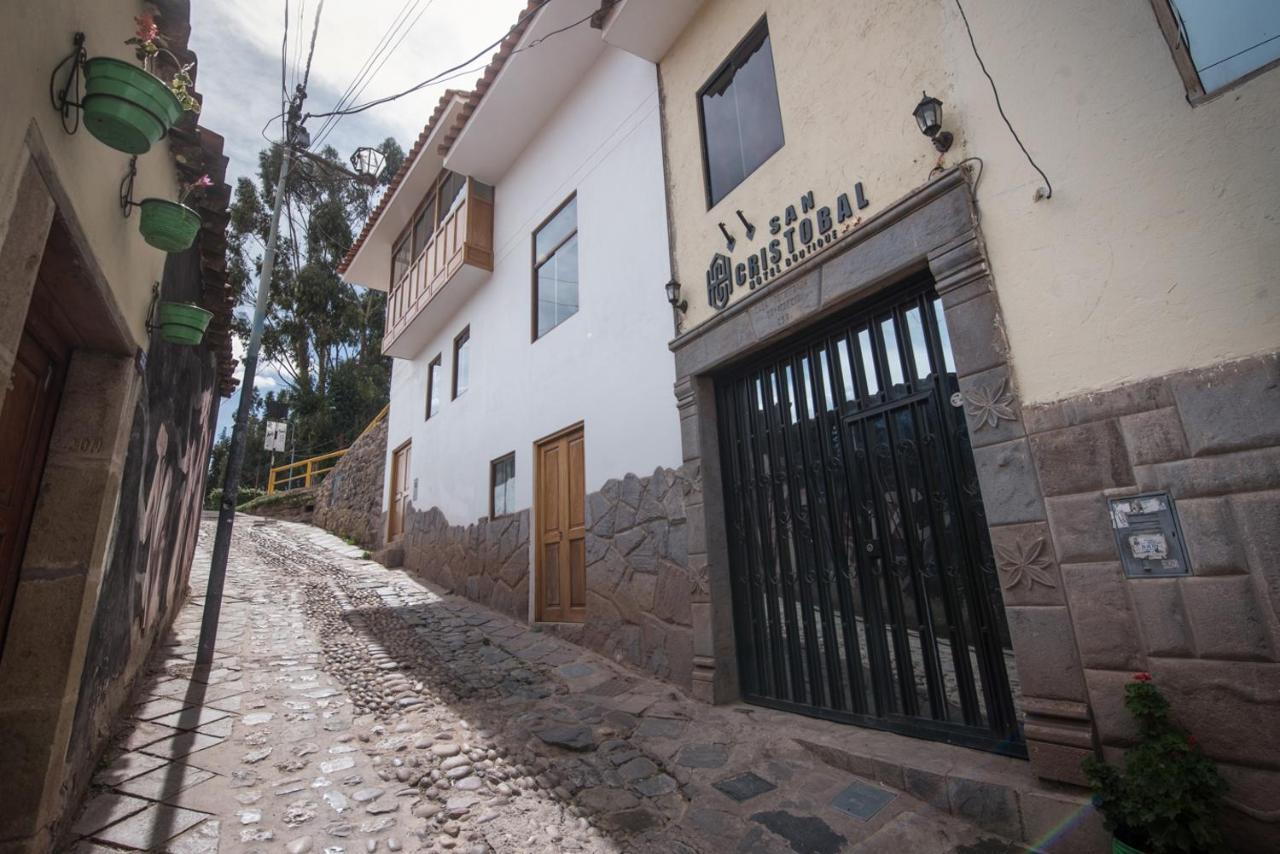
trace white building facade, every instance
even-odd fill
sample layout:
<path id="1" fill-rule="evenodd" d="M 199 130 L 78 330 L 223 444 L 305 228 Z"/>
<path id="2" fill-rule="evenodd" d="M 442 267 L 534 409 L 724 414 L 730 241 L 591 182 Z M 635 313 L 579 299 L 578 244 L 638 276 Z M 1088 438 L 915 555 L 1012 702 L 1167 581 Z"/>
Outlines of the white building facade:
<path id="1" fill-rule="evenodd" d="M 446 95 L 344 266 L 351 282 L 390 291 L 384 352 L 393 357 L 385 491 L 387 542 L 402 544 L 406 566 L 443 585 L 518 617 L 554 623 L 585 644 L 685 685 L 692 669 L 683 502 L 696 477 L 682 471 L 679 423 L 672 393 L 674 370 L 668 347 L 674 320 L 664 290 L 670 271 L 657 74 L 653 63 L 609 45 L 586 24 L 556 35 L 554 50 L 526 50 L 542 35 L 590 13 L 592 2 L 550 4 L 522 21 L 502 47 L 475 92 Z"/>

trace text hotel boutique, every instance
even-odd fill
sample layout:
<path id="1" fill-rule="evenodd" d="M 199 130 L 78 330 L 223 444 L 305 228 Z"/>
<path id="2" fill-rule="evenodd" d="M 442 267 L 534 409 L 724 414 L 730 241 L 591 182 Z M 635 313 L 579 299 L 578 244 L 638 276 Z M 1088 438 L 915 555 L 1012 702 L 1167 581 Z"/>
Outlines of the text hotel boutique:
<path id="1" fill-rule="evenodd" d="M 410 567 L 471 597 L 546 625 L 716 702 L 742 701 L 791 713 L 796 730 L 827 739 L 821 755 L 1014 838 L 1032 840 L 1074 815 L 1081 851 L 1100 839 L 1096 815 L 1084 820 L 1083 757 L 1120 750 L 1134 736 L 1120 699 L 1134 671 L 1150 671 L 1229 782 L 1229 832 L 1245 851 L 1280 838 L 1280 667 L 1279 663 L 1280 401 L 1276 127 L 1280 125 L 1280 71 L 1275 71 L 1277 12 L 1179 0 L 1184 43 L 1167 0 L 1128 3 L 979 0 L 917 0 L 875 5 L 844 0 L 621 0 L 541 53 L 522 49 L 599 4 L 561 0 L 539 9 L 506 42 L 475 92 L 443 101 L 346 270 L 353 282 L 391 285 L 386 351 L 396 357 L 388 444 L 387 531 Z M 468 242 L 445 227 L 464 194 Z"/>

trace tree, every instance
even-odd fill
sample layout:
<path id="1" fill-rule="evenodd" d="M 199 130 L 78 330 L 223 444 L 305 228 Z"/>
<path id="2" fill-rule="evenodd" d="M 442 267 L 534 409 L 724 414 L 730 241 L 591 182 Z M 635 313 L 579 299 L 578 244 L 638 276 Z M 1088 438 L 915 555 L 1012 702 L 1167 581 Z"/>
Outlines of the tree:
<path id="1" fill-rule="evenodd" d="M 345 175 L 335 149 L 326 147 L 313 156 L 295 157 L 277 244 L 277 258 L 263 338 L 263 360 L 276 369 L 285 385 L 279 396 L 290 404 L 291 442 L 299 459 L 345 447 L 387 402 L 391 362 L 381 355 L 386 294 L 349 285 L 339 278 L 336 268 L 352 245 L 355 226 L 369 216 L 374 191 Z M 242 178 L 237 184 L 230 212 L 228 274 L 241 302 L 247 304 L 252 298 L 247 286 L 260 266 L 281 166 L 282 148 L 275 145 L 259 154 L 258 182 Z M 387 162 L 378 184 L 384 188 L 403 162 L 404 152 L 390 137 L 379 146 Z M 249 331 L 245 312 L 238 312 L 233 328 L 245 339 Z M 254 470 L 246 460 L 246 477 Z"/>

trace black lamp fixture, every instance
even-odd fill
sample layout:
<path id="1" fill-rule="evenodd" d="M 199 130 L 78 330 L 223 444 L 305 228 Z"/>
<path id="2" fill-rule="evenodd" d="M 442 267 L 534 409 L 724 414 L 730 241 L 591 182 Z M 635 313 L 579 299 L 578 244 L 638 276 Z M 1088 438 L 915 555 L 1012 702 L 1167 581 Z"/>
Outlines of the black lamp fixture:
<path id="1" fill-rule="evenodd" d="M 359 181 L 370 186 L 375 185 L 385 166 L 385 154 L 376 148 L 364 146 L 359 148 L 352 154 L 350 161 Z"/>
<path id="2" fill-rule="evenodd" d="M 913 114 L 922 133 L 933 140 L 934 147 L 941 153 L 948 151 L 953 142 L 953 135 L 949 132 L 941 130 L 942 122 L 942 102 L 922 92 L 922 99 L 914 109 Z"/>
<path id="3" fill-rule="evenodd" d="M 681 284 L 672 278 L 665 286 L 666 293 L 668 301 L 673 307 L 683 313 L 687 311 L 688 304 L 687 300 L 680 300 Z"/>

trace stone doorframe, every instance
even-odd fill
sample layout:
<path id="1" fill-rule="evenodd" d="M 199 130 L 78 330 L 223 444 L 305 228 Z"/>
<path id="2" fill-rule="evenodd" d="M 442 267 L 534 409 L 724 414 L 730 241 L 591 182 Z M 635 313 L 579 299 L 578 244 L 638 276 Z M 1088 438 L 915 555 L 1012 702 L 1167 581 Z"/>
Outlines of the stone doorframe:
<path id="1" fill-rule="evenodd" d="M 739 696 L 714 377 L 727 366 L 849 306 L 927 269 L 944 307 L 989 529 L 1002 555 L 1033 554 L 1056 565 L 1044 505 L 1009 364 L 1008 347 L 969 185 L 960 169 L 952 169 L 878 213 L 823 253 L 801 262 L 771 284 L 741 298 L 708 321 L 672 340 L 684 462 L 700 465 L 703 489 L 688 498 L 689 558 L 693 580 L 693 693 L 705 702 L 730 702 Z M 1034 772 L 1044 779 L 1081 783 L 1080 760 L 1094 750 L 1094 733 L 1067 605 L 1023 602 L 1002 585 L 1026 716 L 1025 731 Z"/>
<path id="2" fill-rule="evenodd" d="M 61 305 L 76 336 L 37 497 L 0 668 L 0 732 L 5 733 L 5 749 L 0 755 L 0 851 L 47 851 L 52 847 L 52 836 L 67 804 L 66 764 L 85 656 L 110 542 L 138 381 L 134 353 L 137 346 L 113 297 L 36 126 L 32 122 L 18 166 L 13 206 L 0 237 L 0 378 L 8 379 L 47 244 L 57 240 L 57 256 L 65 265 Z M 8 383 L 0 381 L 0 406 Z"/>

